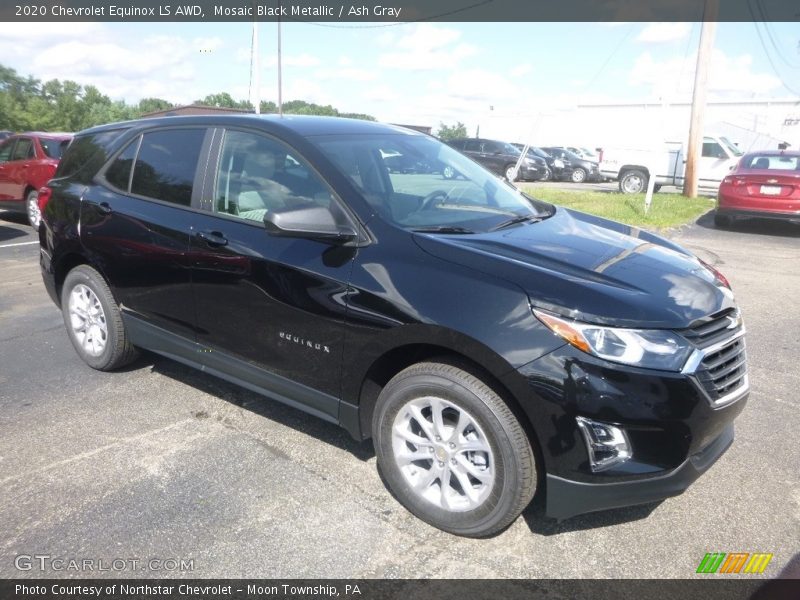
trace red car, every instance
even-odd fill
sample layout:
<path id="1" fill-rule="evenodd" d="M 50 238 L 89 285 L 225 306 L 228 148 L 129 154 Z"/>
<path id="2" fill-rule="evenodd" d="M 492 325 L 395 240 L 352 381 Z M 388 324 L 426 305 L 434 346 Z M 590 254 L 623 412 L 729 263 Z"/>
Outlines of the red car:
<path id="1" fill-rule="evenodd" d="M 38 204 L 38 190 L 52 178 L 64 150 L 72 139 L 72 135 L 64 133 L 44 133 L 33 132 L 13 135 L 0 142 L 0 209 L 8 209 L 26 213 L 31 226 L 38 229 L 40 214 Z"/>
<path id="2" fill-rule="evenodd" d="M 723 180 L 719 189 L 716 212 L 714 218 L 715 225 L 722 227 L 730 225 L 736 218 L 745 217 L 771 218 L 800 222 L 800 152 L 795 151 L 778 150 L 747 153 L 742 157 L 737 166 Z"/>

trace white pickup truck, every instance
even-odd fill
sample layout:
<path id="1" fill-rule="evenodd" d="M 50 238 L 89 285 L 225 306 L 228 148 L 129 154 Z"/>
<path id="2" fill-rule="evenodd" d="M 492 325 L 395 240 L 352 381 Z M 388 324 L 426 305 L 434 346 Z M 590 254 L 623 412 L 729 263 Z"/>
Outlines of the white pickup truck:
<path id="1" fill-rule="evenodd" d="M 599 167 L 601 176 L 618 181 L 620 192 L 629 194 L 646 192 L 650 174 L 655 171 L 655 180 L 654 187 L 656 191 L 663 185 L 683 186 L 686 160 L 684 143 L 667 142 L 656 148 L 645 149 L 628 147 L 612 148 L 604 148 Z M 722 180 L 736 164 L 743 152 L 725 137 L 705 136 L 703 140 L 701 156 L 698 162 L 698 183 L 701 188 L 718 188 Z"/>

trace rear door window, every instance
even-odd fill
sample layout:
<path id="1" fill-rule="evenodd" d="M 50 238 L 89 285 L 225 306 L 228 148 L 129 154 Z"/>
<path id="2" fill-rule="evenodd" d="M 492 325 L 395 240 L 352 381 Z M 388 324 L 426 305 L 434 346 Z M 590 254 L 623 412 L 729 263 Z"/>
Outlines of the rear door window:
<path id="1" fill-rule="evenodd" d="M 14 144 L 16 140 L 12 139 L 5 142 L 0 146 L 0 163 L 9 161 L 13 150 Z"/>
<path id="2" fill-rule="evenodd" d="M 33 140 L 29 138 L 19 138 L 10 160 L 25 160 L 33 157 L 34 155 Z"/>
<path id="3" fill-rule="evenodd" d="M 190 205 L 198 161 L 206 131 L 204 128 L 155 131 L 144 134 L 135 164 L 131 185 L 130 193 L 185 206 Z"/>

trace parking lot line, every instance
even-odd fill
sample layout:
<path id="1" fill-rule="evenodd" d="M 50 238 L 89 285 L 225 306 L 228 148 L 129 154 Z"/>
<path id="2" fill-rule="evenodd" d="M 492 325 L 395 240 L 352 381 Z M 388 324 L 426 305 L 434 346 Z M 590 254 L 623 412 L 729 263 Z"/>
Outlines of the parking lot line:
<path id="1" fill-rule="evenodd" d="M 5 248 L 28 245 L 39 244 L 38 240 L 34 241 L 24 242 L 17 243 L 7 244 L 0 245 L 0 248 Z"/>

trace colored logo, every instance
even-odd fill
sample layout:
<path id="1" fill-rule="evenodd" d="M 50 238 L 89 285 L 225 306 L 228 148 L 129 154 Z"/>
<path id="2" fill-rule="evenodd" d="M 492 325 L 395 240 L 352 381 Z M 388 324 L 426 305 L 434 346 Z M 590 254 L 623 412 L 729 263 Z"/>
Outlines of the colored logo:
<path id="1" fill-rule="evenodd" d="M 773 553 L 707 553 L 701 561 L 696 572 L 706 574 L 718 573 L 722 574 L 739 573 L 763 573 L 773 557 Z"/>

